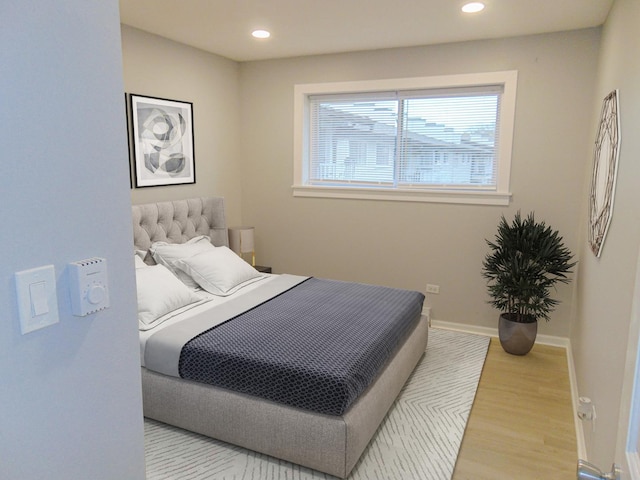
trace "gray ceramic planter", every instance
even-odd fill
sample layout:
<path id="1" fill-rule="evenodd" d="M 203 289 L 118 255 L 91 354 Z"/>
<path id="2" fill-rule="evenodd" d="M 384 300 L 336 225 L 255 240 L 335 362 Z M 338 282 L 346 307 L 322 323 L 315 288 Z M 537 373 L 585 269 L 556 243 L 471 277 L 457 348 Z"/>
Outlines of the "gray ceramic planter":
<path id="1" fill-rule="evenodd" d="M 530 323 L 522 323 L 509 320 L 515 314 L 501 314 L 499 320 L 499 336 L 500 342 L 504 350 L 508 353 L 516 355 L 525 355 L 533 348 L 537 334 L 537 320 Z"/>

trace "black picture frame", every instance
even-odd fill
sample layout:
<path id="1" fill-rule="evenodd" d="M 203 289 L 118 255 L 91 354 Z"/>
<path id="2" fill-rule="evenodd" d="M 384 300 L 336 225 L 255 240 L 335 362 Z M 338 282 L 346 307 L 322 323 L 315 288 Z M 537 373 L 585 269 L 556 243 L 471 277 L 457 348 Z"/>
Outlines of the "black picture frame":
<path id="1" fill-rule="evenodd" d="M 159 186 L 191 184 L 195 184 L 195 163 L 193 121 L 193 103 L 135 94 L 129 94 L 131 128 L 130 133 L 130 143 L 133 151 L 132 160 L 136 188 Z"/>

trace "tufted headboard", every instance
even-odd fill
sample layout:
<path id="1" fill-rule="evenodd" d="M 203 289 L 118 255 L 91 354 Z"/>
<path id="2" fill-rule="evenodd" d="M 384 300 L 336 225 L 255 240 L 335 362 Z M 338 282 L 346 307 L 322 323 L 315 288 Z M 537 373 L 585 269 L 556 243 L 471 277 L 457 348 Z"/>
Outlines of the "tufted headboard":
<path id="1" fill-rule="evenodd" d="M 160 241 L 171 243 L 183 243 L 198 235 L 208 235 L 215 246 L 228 246 L 228 234 L 225 218 L 224 199 L 220 197 L 202 197 L 182 200 L 133 205 L 132 210 L 132 216 L 135 250 L 148 250 L 153 242 Z"/>

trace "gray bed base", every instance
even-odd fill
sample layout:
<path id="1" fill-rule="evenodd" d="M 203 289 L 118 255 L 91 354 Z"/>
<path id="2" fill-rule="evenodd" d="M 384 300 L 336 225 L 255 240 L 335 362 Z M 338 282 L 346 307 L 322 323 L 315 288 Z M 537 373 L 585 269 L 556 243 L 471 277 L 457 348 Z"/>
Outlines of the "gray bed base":
<path id="1" fill-rule="evenodd" d="M 146 417 L 150 418 L 339 477 L 347 478 L 425 351 L 428 339 L 428 321 L 423 315 L 420 321 L 376 380 L 342 417 L 315 413 L 216 387 L 156 373 L 142 367 L 143 410 Z M 222 198 L 203 198 L 133 206 L 134 237 L 136 249 L 148 249 L 151 242 L 161 240 L 181 243 L 207 230 L 227 233 L 224 221 L 224 206 Z M 211 242 L 218 245 L 227 245 L 226 235 L 214 235 Z M 177 219 L 170 219 L 172 209 Z M 154 219 L 162 220 L 154 225 Z M 185 223 L 194 222 L 189 227 Z M 174 231 L 170 235 L 165 230 Z"/>

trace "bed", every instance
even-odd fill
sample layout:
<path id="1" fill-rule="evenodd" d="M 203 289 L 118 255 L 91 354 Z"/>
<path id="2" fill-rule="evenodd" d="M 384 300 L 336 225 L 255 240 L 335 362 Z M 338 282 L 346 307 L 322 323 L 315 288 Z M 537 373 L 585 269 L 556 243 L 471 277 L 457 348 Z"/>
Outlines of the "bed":
<path id="1" fill-rule="evenodd" d="M 309 409 L 306 404 L 280 397 L 224 384 L 220 386 L 180 377 L 189 357 L 184 350 L 166 354 L 163 349 L 181 335 L 191 343 L 203 342 L 204 334 L 194 334 L 184 326 L 212 321 L 210 311 L 225 312 L 212 329 L 209 324 L 201 330 L 215 334 L 229 329 L 233 335 L 234 322 L 260 322 L 262 317 L 258 306 L 286 303 L 291 293 L 322 286 L 329 296 L 346 286 L 332 281 L 286 275 L 264 275 L 268 277 L 244 282 L 239 289 L 229 288 L 221 295 L 205 295 L 205 299 L 177 309 L 159 317 L 163 320 L 158 326 L 141 320 L 141 282 L 138 276 L 138 293 L 141 348 L 143 404 L 144 415 L 150 418 L 342 478 L 349 475 L 424 352 L 428 338 L 428 321 L 420 312 L 415 313 L 415 305 L 405 307 L 406 322 L 388 349 L 386 358 L 370 357 L 381 363 L 369 382 L 353 395 L 347 393 L 341 404 Z M 156 262 L 151 253 L 162 246 L 168 250 L 201 243 L 203 237 L 216 247 L 229 247 L 223 198 L 207 197 L 132 206 L 132 216 L 135 248 L 138 264 L 137 275 L 151 271 L 145 269 Z M 385 298 L 380 301 L 379 323 L 371 331 L 386 328 Z M 181 274 L 188 272 L 201 282 L 198 272 L 181 263 Z M 322 397 L 341 398 L 332 389 L 330 394 L 314 395 L 324 401 Z M 403 299 L 403 291 L 389 293 Z M 353 284 L 356 291 L 370 287 Z M 215 373 L 226 360 L 212 367 Z M 260 350 L 259 342 L 248 350 Z M 270 376 L 266 387 L 275 383 Z M 250 379 L 251 388 L 260 388 Z M 222 343 L 218 338 L 209 343 Z M 264 355 L 273 355 L 270 348 Z M 227 249 L 217 248 L 218 253 Z"/>

